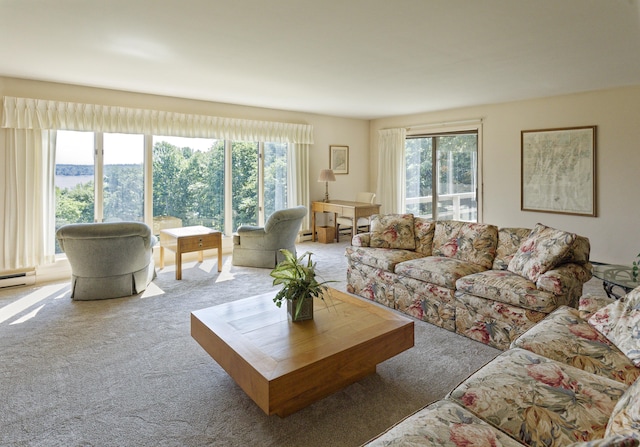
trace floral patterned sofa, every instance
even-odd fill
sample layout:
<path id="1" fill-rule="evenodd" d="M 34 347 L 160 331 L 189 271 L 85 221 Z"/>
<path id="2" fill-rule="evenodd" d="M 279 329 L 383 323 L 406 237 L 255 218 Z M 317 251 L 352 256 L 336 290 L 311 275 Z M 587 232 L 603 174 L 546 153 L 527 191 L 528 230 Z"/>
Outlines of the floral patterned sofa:
<path id="1" fill-rule="evenodd" d="M 530 446 L 534 447 L 579 446 L 591 447 L 638 446 L 640 436 L 640 286 L 619 301 L 603 298 L 596 300 L 586 297 L 580 300 L 579 310 L 565 306 L 560 307 L 513 342 L 511 347 L 472 375 L 441 400 L 418 411 L 365 445 L 369 447 L 392 446 Z M 592 310 L 603 304 L 600 300 L 610 303 L 591 314 Z"/>
<path id="2" fill-rule="evenodd" d="M 589 262 L 590 243 L 587 238 L 538 224 L 533 229 L 519 228 L 498 228 L 494 225 L 454 221 L 433 221 L 408 214 L 372 215 L 371 232 L 355 235 L 345 253 L 348 262 L 347 287 L 350 292 L 375 301 L 441 327 L 504 350 L 514 339 L 561 305 L 576 307 L 584 283 L 591 278 L 591 266 Z"/>

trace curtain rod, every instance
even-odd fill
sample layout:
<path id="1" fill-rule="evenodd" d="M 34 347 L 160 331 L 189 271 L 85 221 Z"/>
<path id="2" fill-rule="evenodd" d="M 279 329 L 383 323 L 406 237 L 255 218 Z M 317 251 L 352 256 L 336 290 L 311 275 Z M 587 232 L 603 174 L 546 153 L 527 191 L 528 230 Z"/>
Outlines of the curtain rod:
<path id="1" fill-rule="evenodd" d="M 454 121 L 435 123 L 422 124 L 410 125 L 405 128 L 407 131 L 421 128 L 438 127 L 443 127 L 455 125 L 471 124 L 476 123 L 482 123 L 484 118 L 479 118 L 477 119 L 471 119 Z"/>

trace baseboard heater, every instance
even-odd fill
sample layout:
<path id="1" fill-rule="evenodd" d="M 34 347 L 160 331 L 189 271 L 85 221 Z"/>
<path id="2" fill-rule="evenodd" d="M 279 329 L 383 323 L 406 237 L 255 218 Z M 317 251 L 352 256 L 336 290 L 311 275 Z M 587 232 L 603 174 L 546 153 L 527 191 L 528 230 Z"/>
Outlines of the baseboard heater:
<path id="1" fill-rule="evenodd" d="M 36 276 L 35 271 L 27 271 L 29 272 L 24 272 L 4 275 L 0 275 L 0 288 L 12 287 L 16 286 L 31 285 L 35 284 Z"/>

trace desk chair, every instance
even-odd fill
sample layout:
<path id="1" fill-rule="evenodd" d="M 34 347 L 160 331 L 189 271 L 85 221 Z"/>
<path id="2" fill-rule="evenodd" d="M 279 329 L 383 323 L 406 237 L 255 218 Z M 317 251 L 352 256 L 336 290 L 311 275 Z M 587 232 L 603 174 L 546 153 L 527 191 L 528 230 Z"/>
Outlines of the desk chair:
<path id="1" fill-rule="evenodd" d="M 351 238 L 360 231 L 365 232 L 369 231 L 370 222 L 370 218 L 359 218 L 355 226 L 352 218 L 341 216 L 337 218 L 336 227 L 336 241 L 339 242 L 339 238 L 341 226 L 345 229 L 350 228 Z M 376 196 L 376 193 L 366 192 L 357 193 L 355 201 L 360 202 L 373 203 Z"/>

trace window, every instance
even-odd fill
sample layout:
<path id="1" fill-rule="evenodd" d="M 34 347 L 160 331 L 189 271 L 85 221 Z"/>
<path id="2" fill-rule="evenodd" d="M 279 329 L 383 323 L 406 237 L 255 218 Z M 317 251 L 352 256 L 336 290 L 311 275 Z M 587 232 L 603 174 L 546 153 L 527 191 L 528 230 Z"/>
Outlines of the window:
<path id="1" fill-rule="evenodd" d="M 478 131 L 465 132 L 446 134 L 411 135 L 406 138 L 405 149 L 406 171 L 405 196 L 405 212 L 436 219 L 448 219 L 470 221 L 478 221 L 477 185 L 478 171 Z"/>
<path id="2" fill-rule="evenodd" d="M 180 226 L 203 225 L 231 234 L 241 225 L 262 225 L 267 217 L 275 211 L 287 207 L 287 143 L 238 142 L 210 139 L 66 131 L 57 131 L 56 143 L 55 189 L 56 193 L 56 229 L 65 224 L 125 220 L 153 222 L 154 234 L 159 234 L 160 229 Z M 145 183 L 145 141 L 149 141 L 150 179 Z M 146 193 L 151 204 L 150 216 L 145 216 Z"/>

